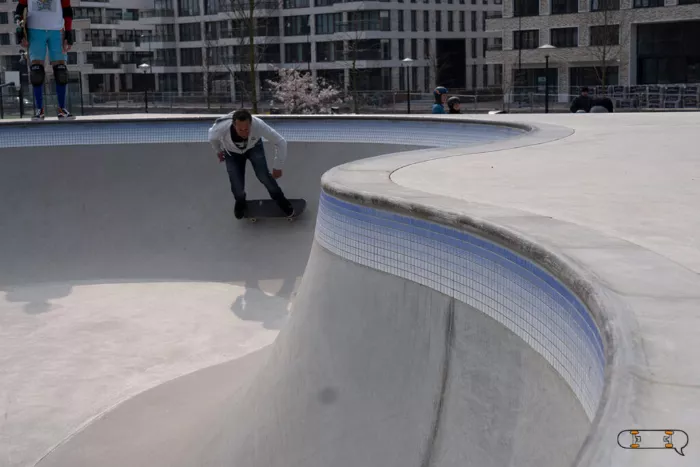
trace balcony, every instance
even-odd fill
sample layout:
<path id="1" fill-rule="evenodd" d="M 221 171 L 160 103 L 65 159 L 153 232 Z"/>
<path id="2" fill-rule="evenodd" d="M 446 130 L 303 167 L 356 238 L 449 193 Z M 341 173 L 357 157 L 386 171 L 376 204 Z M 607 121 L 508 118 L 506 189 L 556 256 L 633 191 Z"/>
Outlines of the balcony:
<path id="1" fill-rule="evenodd" d="M 87 64 L 92 65 L 94 69 L 98 69 L 103 70 L 107 69 L 114 70 L 120 70 L 122 65 L 118 62 L 113 60 L 101 60 L 99 61 L 92 61 Z"/>
<path id="2" fill-rule="evenodd" d="M 369 20 L 367 21 L 353 21 L 342 23 L 336 23 L 336 32 L 354 32 L 359 33 L 363 32 L 384 31 L 391 31 L 389 21 Z"/>
<path id="3" fill-rule="evenodd" d="M 496 51 L 502 51 L 503 49 L 502 43 L 493 43 L 495 44 L 490 44 L 488 45 L 486 50 L 489 51 L 493 52 Z"/>
<path id="4" fill-rule="evenodd" d="M 175 13 L 173 9 L 153 9 L 149 10 L 140 10 L 139 15 L 140 21 L 142 21 L 146 24 L 162 23 L 166 22 L 169 23 L 174 21 Z"/>
<path id="5" fill-rule="evenodd" d="M 490 11 L 486 12 L 486 18 L 489 19 L 499 19 L 503 18 L 503 14 L 502 11 Z"/>
<path id="6" fill-rule="evenodd" d="M 113 38 L 93 38 L 89 40 L 93 47 L 121 47 L 121 42 Z"/>

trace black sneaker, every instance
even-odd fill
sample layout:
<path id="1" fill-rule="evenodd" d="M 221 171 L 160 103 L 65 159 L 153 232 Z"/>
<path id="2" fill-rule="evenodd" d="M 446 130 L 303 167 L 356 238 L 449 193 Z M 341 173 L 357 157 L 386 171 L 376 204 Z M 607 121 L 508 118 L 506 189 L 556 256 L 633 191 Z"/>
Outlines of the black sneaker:
<path id="1" fill-rule="evenodd" d="M 246 201 L 236 201 L 234 209 L 234 214 L 237 220 L 243 218 L 245 212 L 246 206 Z"/>
<path id="2" fill-rule="evenodd" d="M 45 116 L 44 110 L 42 107 L 41 109 L 37 109 L 37 110 L 34 116 L 32 116 L 32 120 L 44 120 Z"/>
<path id="3" fill-rule="evenodd" d="M 286 200 L 283 200 L 285 201 L 280 202 L 279 206 L 287 217 L 293 217 L 295 213 L 293 206 L 290 201 Z"/>
<path id="4" fill-rule="evenodd" d="M 67 109 L 63 108 L 58 108 L 57 113 L 57 117 L 60 119 L 71 119 L 75 118 Z"/>

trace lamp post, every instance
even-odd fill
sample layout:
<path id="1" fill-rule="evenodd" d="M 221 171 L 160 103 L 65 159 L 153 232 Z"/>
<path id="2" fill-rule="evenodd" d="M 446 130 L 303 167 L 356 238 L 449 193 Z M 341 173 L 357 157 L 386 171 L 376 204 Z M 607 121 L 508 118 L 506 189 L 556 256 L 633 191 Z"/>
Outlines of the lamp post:
<path id="1" fill-rule="evenodd" d="M 148 113 L 148 85 L 145 78 L 144 79 L 144 95 L 145 113 Z M 144 75 L 145 75 L 150 67 L 151 66 L 147 63 L 143 63 L 139 65 L 138 64 L 138 68 L 143 70 Z"/>
<path id="2" fill-rule="evenodd" d="M 549 109 L 549 53 L 546 53 L 545 58 L 545 113 L 548 113 Z M 547 50 L 556 48 L 555 46 L 548 44 L 543 45 L 538 48 Z"/>
<path id="3" fill-rule="evenodd" d="M 410 106 L 411 102 L 410 86 L 411 70 L 413 59 L 409 58 L 403 58 L 402 63 L 406 65 L 406 71 L 407 81 L 406 79 L 407 87 L 407 113 L 410 114 L 411 110 Z"/>

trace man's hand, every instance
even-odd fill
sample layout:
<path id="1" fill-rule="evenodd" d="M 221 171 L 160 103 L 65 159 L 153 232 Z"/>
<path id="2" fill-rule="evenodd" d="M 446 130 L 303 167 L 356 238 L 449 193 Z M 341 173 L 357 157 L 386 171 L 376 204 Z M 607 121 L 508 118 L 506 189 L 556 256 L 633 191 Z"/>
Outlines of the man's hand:
<path id="1" fill-rule="evenodd" d="M 272 175 L 274 179 L 278 179 L 278 178 L 282 177 L 282 170 L 278 169 L 273 169 L 272 174 Z"/>
<path id="2" fill-rule="evenodd" d="M 71 30 L 65 30 L 64 33 L 63 48 L 63 52 L 66 53 L 70 50 L 74 41 L 73 36 L 73 31 Z"/>
<path id="3" fill-rule="evenodd" d="M 225 156 L 224 152 L 218 152 L 217 155 L 220 162 L 224 162 L 225 158 Z"/>
<path id="4" fill-rule="evenodd" d="M 22 48 L 27 49 L 29 44 L 26 38 L 23 38 L 20 44 Z"/>

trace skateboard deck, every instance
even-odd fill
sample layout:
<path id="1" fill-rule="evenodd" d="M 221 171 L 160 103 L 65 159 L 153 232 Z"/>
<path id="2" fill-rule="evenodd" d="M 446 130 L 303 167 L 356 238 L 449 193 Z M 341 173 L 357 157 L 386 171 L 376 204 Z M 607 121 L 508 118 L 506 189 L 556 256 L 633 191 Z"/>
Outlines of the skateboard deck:
<path id="1" fill-rule="evenodd" d="M 250 200 L 247 202 L 247 206 L 244 218 L 248 219 L 251 222 L 257 222 L 258 219 L 262 218 L 275 219 L 273 218 L 285 219 L 291 222 L 293 220 L 304 212 L 306 205 L 306 200 L 302 199 L 289 199 L 295 210 L 295 215 L 292 217 L 287 217 L 274 200 L 270 199 L 266 199 L 262 200 Z"/>

